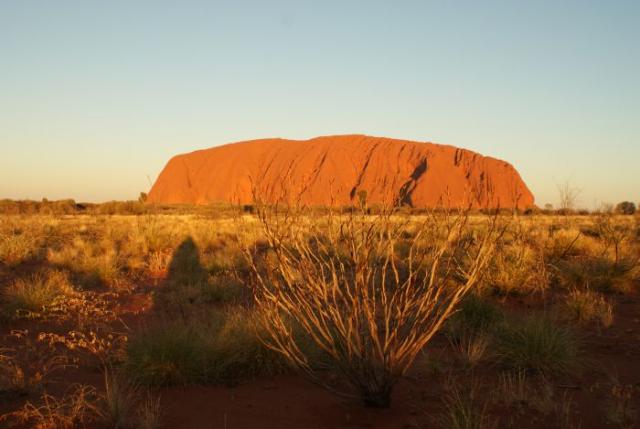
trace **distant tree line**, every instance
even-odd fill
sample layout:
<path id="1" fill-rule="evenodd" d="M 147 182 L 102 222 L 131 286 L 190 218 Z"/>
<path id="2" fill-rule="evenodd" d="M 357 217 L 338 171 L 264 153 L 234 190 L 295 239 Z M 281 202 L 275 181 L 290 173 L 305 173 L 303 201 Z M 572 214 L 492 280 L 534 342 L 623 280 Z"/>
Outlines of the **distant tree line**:
<path id="1" fill-rule="evenodd" d="M 40 201 L 30 200 L 14 200 L 6 199 L 0 200 L 0 214 L 9 215 L 77 215 L 81 214 L 94 215 L 128 215 L 159 214 L 197 214 L 207 216 L 217 216 L 235 213 L 242 213 L 249 214 L 254 213 L 255 207 L 251 204 L 245 204 L 240 206 L 227 203 L 216 203 L 202 206 L 184 205 L 163 205 L 147 204 L 146 195 L 142 192 L 138 201 L 112 201 L 101 203 L 78 203 L 72 199 L 56 200 L 52 201 L 45 199 Z M 518 212 L 524 215 L 588 215 L 598 213 L 613 213 L 623 215 L 632 215 L 638 213 L 636 204 L 629 201 L 623 201 L 614 206 L 609 205 L 593 211 L 565 207 L 554 209 L 552 205 L 547 204 L 542 208 L 534 207 Z M 341 212 L 346 213 L 363 210 L 369 214 L 376 214 L 384 210 L 382 206 L 373 204 L 369 206 L 360 196 L 356 205 L 342 207 Z M 412 215 L 418 215 L 432 213 L 434 209 L 405 206 L 397 208 L 399 214 Z M 328 207 L 307 207 L 310 213 L 320 215 L 328 213 Z M 479 209 L 470 211 L 473 213 L 493 214 L 497 209 Z M 513 210 L 505 209 L 498 209 L 501 214 L 513 214 Z"/>
<path id="2" fill-rule="evenodd" d="M 28 200 L 13 200 L 5 199 L 0 201 L 0 214 L 15 215 L 65 215 L 88 214 L 143 214 L 149 212 L 149 207 L 144 204 L 137 201 L 112 201 L 98 204 L 92 203 L 78 203 L 71 199 L 58 200 L 52 201 L 45 199 L 40 201 Z"/>

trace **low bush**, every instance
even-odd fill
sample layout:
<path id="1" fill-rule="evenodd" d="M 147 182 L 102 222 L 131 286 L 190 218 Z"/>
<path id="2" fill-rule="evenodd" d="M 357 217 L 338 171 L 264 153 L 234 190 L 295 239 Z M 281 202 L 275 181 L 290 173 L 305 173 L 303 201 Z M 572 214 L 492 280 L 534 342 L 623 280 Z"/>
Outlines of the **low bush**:
<path id="1" fill-rule="evenodd" d="M 9 266 L 13 266 L 27 260 L 31 257 L 35 255 L 37 246 L 37 241 L 33 234 L 25 231 L 7 230 L 0 230 L 0 263 L 3 263 Z"/>
<path id="2" fill-rule="evenodd" d="M 206 333 L 182 322 L 172 322 L 159 324 L 140 332 L 132 338 L 128 347 L 126 364 L 129 372 L 139 383 L 154 386 L 185 384 L 190 384 L 207 381 L 210 376 L 208 357 L 212 352 L 213 347 Z M 208 331 L 208 327 L 200 326 Z"/>
<path id="3" fill-rule="evenodd" d="M 223 311 L 217 311 L 193 320 L 166 323 L 160 323 L 134 336 L 129 344 L 127 366 L 130 373 L 142 384 L 156 386 L 160 385 L 222 383 L 234 383 L 240 380 L 263 374 L 271 374 L 285 370 L 286 366 L 282 357 L 264 346 L 261 342 L 257 331 L 265 322 L 258 320 L 260 315 L 244 309 L 234 307 Z"/>
<path id="4" fill-rule="evenodd" d="M 613 306 L 604 296 L 596 292 L 588 290 L 573 290 L 568 294 L 565 304 L 571 318 L 581 323 L 595 321 L 605 327 L 610 327 L 613 323 Z"/>
<path id="5" fill-rule="evenodd" d="M 571 330 L 546 314 L 529 316 L 519 321 L 513 321 L 501 325 L 501 329 L 497 332 L 498 350 L 498 355 L 502 364 L 509 368 L 546 374 L 572 374 L 581 368 L 581 353 L 580 342 Z"/>
<path id="6" fill-rule="evenodd" d="M 123 262 L 116 245 L 109 237 L 105 237 L 100 241 L 93 237 L 85 238 L 77 236 L 64 246 L 58 249 L 49 249 L 47 256 L 48 262 L 55 265 L 72 271 L 77 282 L 87 289 L 96 288 L 100 286 L 116 286 L 121 277 L 121 273 Z"/>
<path id="7" fill-rule="evenodd" d="M 637 261 L 626 259 L 622 260 L 617 263 L 609 258 L 603 256 L 599 257 L 577 258 L 566 261 L 559 261 L 555 268 L 557 283 L 566 288 L 571 289 L 589 289 L 604 292 L 615 292 L 626 293 L 632 290 L 639 277 Z"/>
<path id="8" fill-rule="evenodd" d="M 105 391 L 101 399 L 101 418 L 110 428 L 119 429 L 157 429 L 161 427 L 162 416 L 159 397 L 155 397 L 149 392 L 145 392 L 136 384 L 132 382 L 122 373 L 110 369 L 105 372 Z"/>
<path id="9" fill-rule="evenodd" d="M 633 215 L 636 211 L 636 207 L 635 203 L 628 201 L 624 201 L 619 203 L 618 203 L 615 208 L 615 212 L 620 214 L 627 215 Z"/>
<path id="10" fill-rule="evenodd" d="M 17 280 L 6 288 L 2 295 L 3 307 L 3 313 L 9 317 L 35 317 L 45 312 L 47 307 L 55 304 L 57 299 L 61 297 L 71 295 L 75 292 L 67 277 L 63 272 L 57 271 L 50 271 L 45 273 L 37 273 L 26 278 L 22 278 Z"/>
<path id="11" fill-rule="evenodd" d="M 513 245 L 506 245 L 496 252 L 488 268 L 482 287 L 502 295 L 514 294 L 521 295 L 536 292 L 544 292 L 548 286 L 548 277 L 542 252 L 526 244 L 521 243 Z"/>
<path id="12" fill-rule="evenodd" d="M 462 301 L 458 310 L 447 322 L 447 335 L 454 340 L 460 339 L 468 334 L 488 333 L 502 320 L 503 315 L 500 309 L 488 300 L 475 294 L 468 294 Z"/>

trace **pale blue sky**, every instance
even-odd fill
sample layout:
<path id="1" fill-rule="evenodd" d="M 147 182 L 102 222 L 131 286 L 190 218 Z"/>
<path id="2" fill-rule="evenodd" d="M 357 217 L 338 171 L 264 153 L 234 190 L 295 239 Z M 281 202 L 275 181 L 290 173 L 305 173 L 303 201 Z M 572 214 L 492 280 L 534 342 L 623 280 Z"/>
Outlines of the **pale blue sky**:
<path id="1" fill-rule="evenodd" d="M 557 200 L 556 184 L 569 180 L 582 190 L 580 204 L 591 208 L 601 202 L 640 201 L 640 1 L 223 1 L 50 1 L 0 0 L 0 198 L 73 198 L 84 201 L 131 199 L 149 188 L 147 174 L 153 181 L 171 155 L 234 141 L 266 137 L 306 138 L 329 134 L 358 133 L 447 143 L 504 159 L 514 164 L 535 194 L 538 205 Z"/>

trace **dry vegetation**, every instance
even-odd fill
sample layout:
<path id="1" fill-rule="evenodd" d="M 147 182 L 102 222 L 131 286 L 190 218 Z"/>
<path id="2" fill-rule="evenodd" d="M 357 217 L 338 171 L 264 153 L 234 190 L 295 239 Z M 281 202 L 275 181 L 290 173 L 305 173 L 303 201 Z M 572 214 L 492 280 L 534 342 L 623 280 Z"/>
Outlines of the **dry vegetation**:
<path id="1" fill-rule="evenodd" d="M 405 417 L 415 427 L 485 428 L 492 427 L 634 427 L 638 417 L 640 334 L 638 288 L 640 281 L 640 225 L 638 217 L 608 214 L 585 216 L 489 216 L 442 212 L 413 215 L 385 211 L 372 215 L 362 211 L 317 215 L 291 209 L 283 213 L 259 206 L 255 215 L 239 212 L 178 214 L 34 214 L 0 215 L 0 424 L 46 428 L 102 427 L 158 428 L 169 411 L 161 399 L 168 386 L 216 385 L 229 386 L 301 374 L 337 393 L 376 407 L 396 406 L 395 390 L 410 392 L 412 414 Z"/>

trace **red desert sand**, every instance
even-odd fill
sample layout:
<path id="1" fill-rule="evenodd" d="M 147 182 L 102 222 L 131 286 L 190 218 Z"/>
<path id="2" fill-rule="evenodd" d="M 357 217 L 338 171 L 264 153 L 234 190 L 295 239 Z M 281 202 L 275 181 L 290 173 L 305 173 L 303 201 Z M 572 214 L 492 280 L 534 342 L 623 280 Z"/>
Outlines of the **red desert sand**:
<path id="1" fill-rule="evenodd" d="M 238 142 L 173 157 L 164 168 L 147 197 L 150 203 L 173 204 L 207 204 L 219 202 L 250 204 L 257 198 L 271 203 L 284 198 L 301 202 L 308 205 L 352 205 L 366 194 L 367 203 L 401 204 L 413 207 L 433 207 L 437 206 L 487 208 L 514 208 L 525 209 L 533 206 L 534 197 L 513 166 L 506 162 L 452 146 L 361 135 L 322 136 L 300 141 L 276 138 Z"/>

